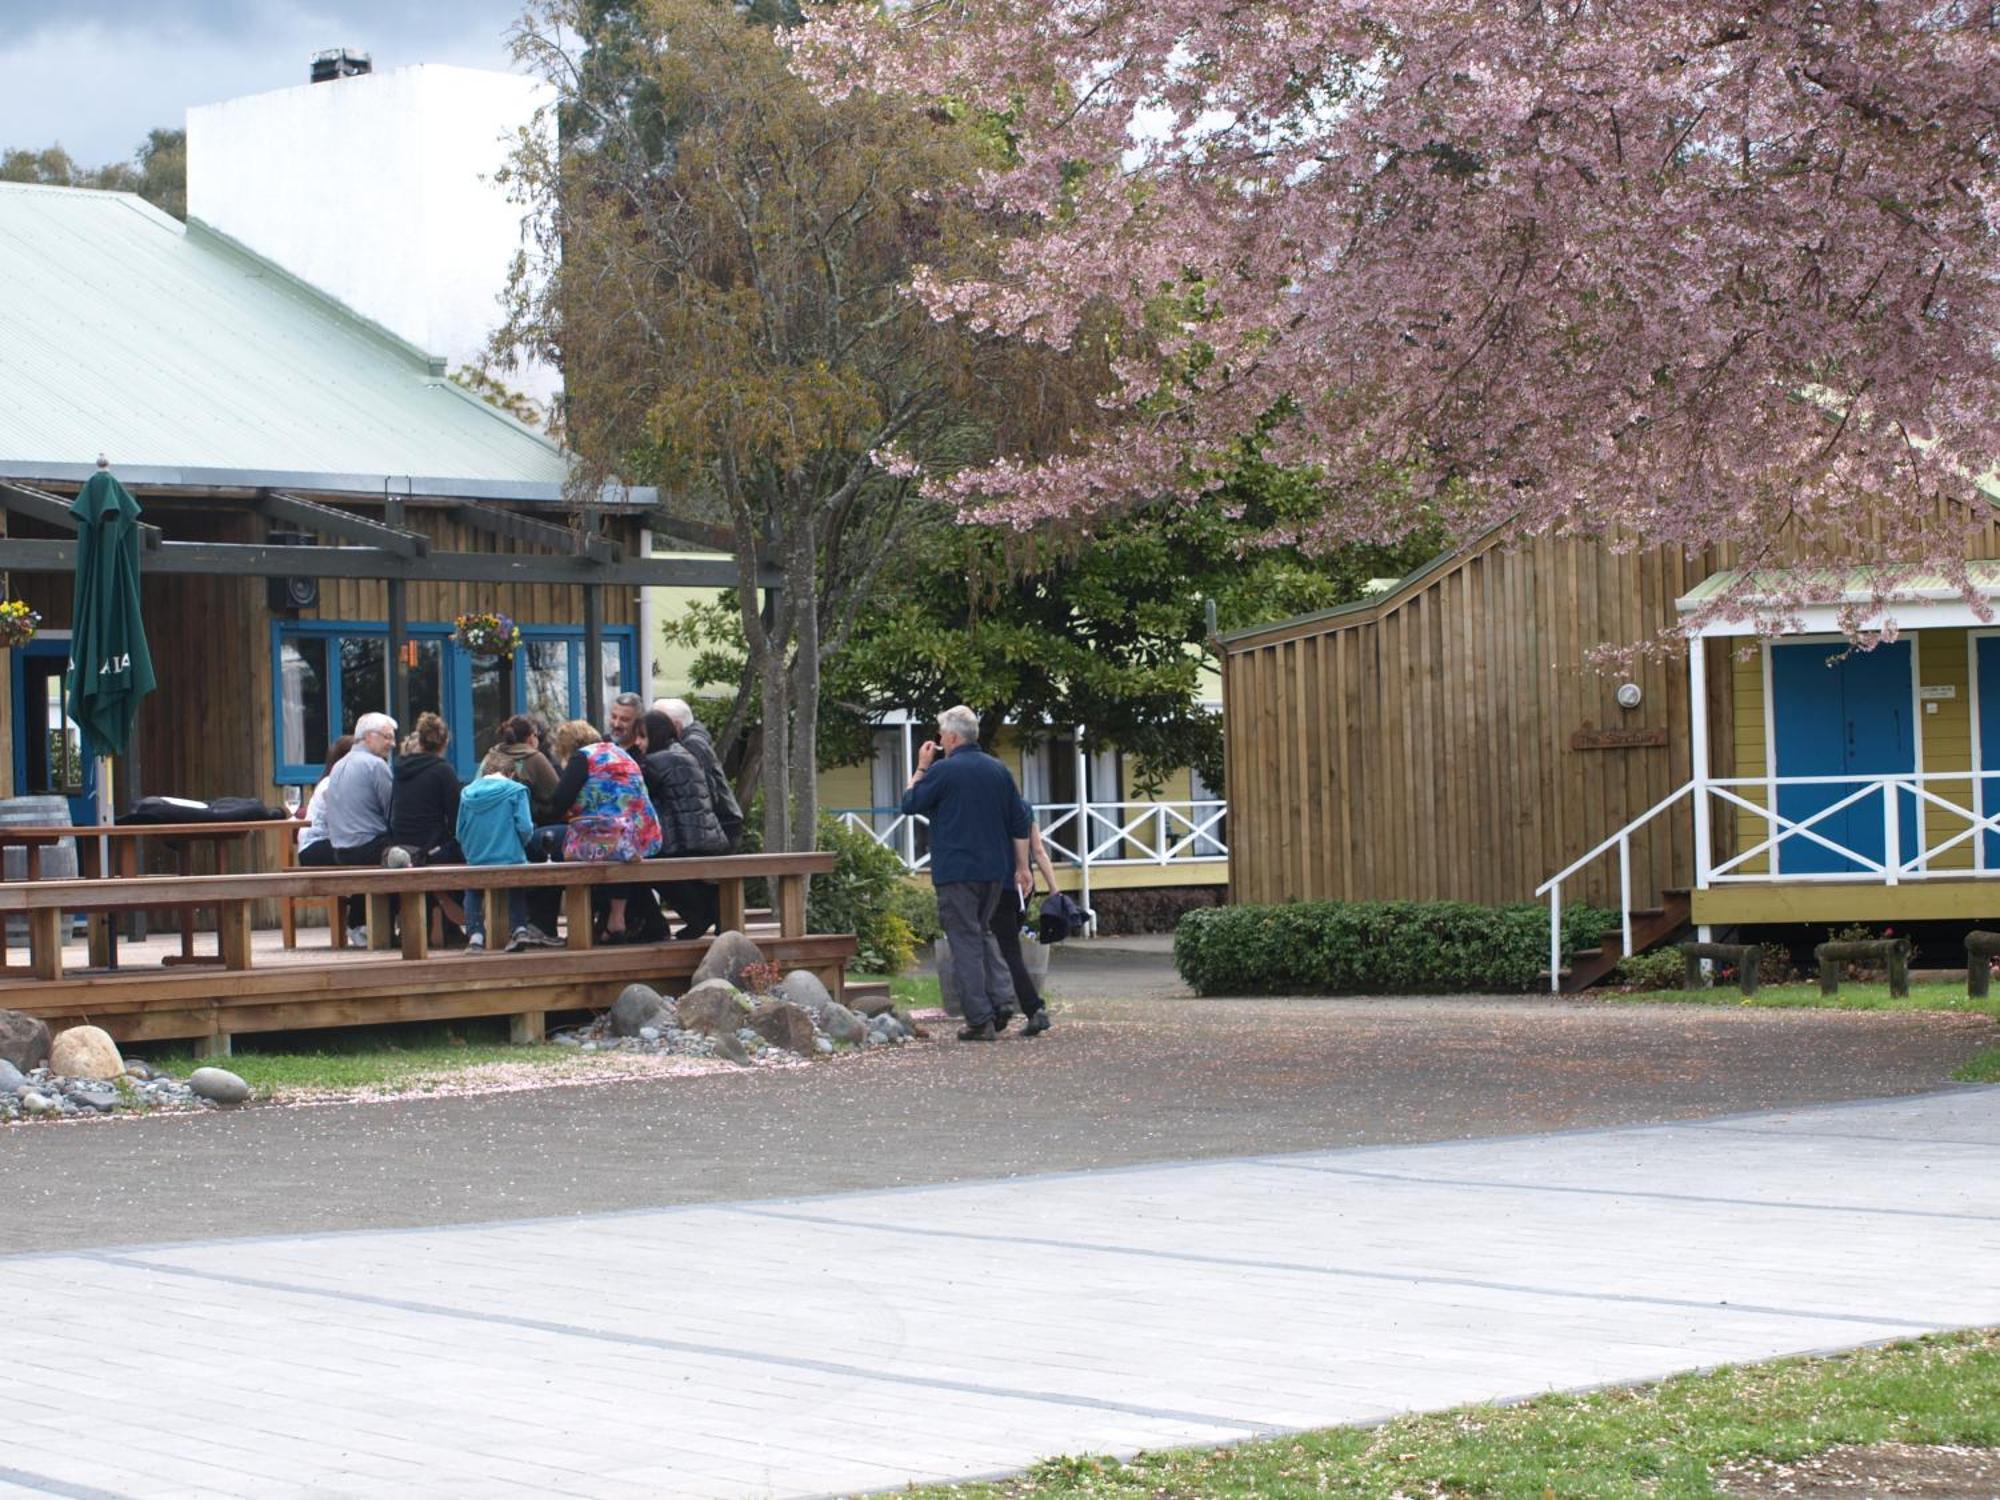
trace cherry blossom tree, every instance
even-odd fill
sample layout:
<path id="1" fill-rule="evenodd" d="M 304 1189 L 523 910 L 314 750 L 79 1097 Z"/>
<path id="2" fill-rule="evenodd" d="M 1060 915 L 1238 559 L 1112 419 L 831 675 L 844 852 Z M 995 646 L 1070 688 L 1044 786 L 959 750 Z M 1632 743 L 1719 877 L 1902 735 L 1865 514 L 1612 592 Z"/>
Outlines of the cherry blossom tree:
<path id="1" fill-rule="evenodd" d="M 1116 387 L 1061 453 L 927 473 L 931 489 L 1019 527 L 1201 490 L 1245 432 L 1261 431 L 1272 462 L 1317 469 L 1338 501 L 1286 538 L 1317 546 L 1397 537 L 1441 505 L 1459 534 L 1499 526 L 1728 549 L 1744 563 L 1836 555 L 1865 533 L 1867 558 L 1959 569 L 1967 507 L 2000 446 L 2000 6 L 1916 0 L 1579 0 L 1563 5 L 1520 0 L 914 0 L 885 8 L 834 3 L 812 11 L 794 62 L 828 98 L 859 89 L 991 114 L 1012 148 L 972 189 L 997 238 L 990 275 L 920 270 L 913 287 L 934 315 L 1061 349 L 1088 335 L 1112 340 Z"/>

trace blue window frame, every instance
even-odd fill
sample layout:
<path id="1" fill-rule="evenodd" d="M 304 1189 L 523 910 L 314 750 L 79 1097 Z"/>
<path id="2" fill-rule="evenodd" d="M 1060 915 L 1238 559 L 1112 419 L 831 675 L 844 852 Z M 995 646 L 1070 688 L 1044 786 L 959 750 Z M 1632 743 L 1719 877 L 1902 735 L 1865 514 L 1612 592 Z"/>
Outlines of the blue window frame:
<path id="1" fill-rule="evenodd" d="M 409 626 L 403 668 L 409 675 L 410 712 L 438 711 L 454 731 L 449 757 L 462 779 L 470 779 L 500 720 L 516 712 L 535 712 L 554 722 L 581 715 L 588 700 L 583 630 L 568 626 L 522 625 L 523 646 L 510 665 L 472 656 L 454 643 L 450 624 L 422 622 Z M 366 711 L 387 710 L 388 677 L 386 621 L 273 621 L 271 636 L 276 782 L 308 785 L 321 777 L 326 749 Z M 627 625 L 604 628 L 602 670 L 607 702 L 632 675 L 637 653 L 636 630 Z"/>

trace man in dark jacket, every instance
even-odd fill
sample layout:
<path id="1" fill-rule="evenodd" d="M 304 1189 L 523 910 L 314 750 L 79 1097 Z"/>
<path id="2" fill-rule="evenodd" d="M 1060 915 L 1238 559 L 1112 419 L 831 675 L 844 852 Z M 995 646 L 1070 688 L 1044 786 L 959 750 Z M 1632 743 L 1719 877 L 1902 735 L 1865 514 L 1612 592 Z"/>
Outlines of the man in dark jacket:
<path id="1" fill-rule="evenodd" d="M 960 1041 L 994 1040 L 996 1015 L 1009 993 L 1007 970 L 989 931 L 993 914 L 1010 880 L 1022 892 L 1029 890 L 1029 822 L 1012 774 L 978 745 L 979 718 L 971 708 L 960 704 L 938 716 L 939 742 L 925 741 L 901 805 L 902 813 L 929 816 L 932 879 L 937 892 L 940 923 L 950 943 L 952 964 L 967 1024 L 958 1034 Z"/>
<path id="2" fill-rule="evenodd" d="M 729 846 L 713 810 L 706 776 L 698 759 L 680 739 L 670 716 L 658 710 L 649 710 L 643 717 L 641 731 L 646 752 L 641 765 L 663 834 L 659 858 L 690 858 L 725 854 Z M 702 923 L 701 932 L 716 921 L 713 882 L 663 880 L 656 886 L 661 901 L 683 915 L 683 938 L 700 934 L 689 930 Z M 660 920 L 660 935 L 665 935 L 664 919 Z"/>
<path id="3" fill-rule="evenodd" d="M 665 698 L 655 701 L 654 710 L 664 713 L 673 724 L 680 745 L 692 755 L 704 772 L 711 807 L 725 839 L 724 853 L 737 851 L 744 826 L 743 813 L 707 731 L 683 699 Z M 683 941 L 698 938 L 719 925 L 719 888 L 714 882 L 677 882 L 671 902 L 683 918 L 683 926 L 676 936 Z"/>

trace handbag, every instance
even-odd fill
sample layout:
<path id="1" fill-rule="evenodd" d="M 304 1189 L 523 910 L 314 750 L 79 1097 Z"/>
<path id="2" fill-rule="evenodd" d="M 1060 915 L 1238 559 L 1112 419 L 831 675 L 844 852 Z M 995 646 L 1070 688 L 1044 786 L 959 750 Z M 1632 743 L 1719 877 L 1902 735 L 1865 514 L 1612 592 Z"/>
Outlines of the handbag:
<path id="1" fill-rule="evenodd" d="M 567 827 L 564 844 L 564 859 L 568 861 L 600 863 L 619 863 L 635 861 L 643 857 L 638 838 L 639 831 L 632 823 L 613 814 L 589 814 L 573 820 Z"/>

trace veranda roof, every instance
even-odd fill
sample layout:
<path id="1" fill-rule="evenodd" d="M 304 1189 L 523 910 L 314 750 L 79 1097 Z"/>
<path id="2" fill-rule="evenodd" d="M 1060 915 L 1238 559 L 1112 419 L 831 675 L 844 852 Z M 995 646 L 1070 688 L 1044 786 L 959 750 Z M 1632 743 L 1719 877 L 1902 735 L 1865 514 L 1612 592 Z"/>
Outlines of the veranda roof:
<path id="1" fill-rule="evenodd" d="M 104 453 L 127 483 L 539 500 L 558 500 L 569 465 L 560 448 L 449 381 L 442 362 L 198 222 L 182 224 L 131 194 L 0 183 L 0 478 L 55 483 L 83 481 Z"/>
<path id="2" fill-rule="evenodd" d="M 1959 584 L 1934 570 L 1886 565 L 1857 565 L 1835 568 L 1725 570 L 1712 575 L 1675 601 L 1682 616 L 1700 611 L 1733 592 L 1744 606 L 1768 620 L 1773 611 L 1793 615 L 1800 634 L 1840 631 L 1843 613 L 1861 609 L 1861 628 L 1876 629 L 1891 623 L 1902 629 L 1967 627 L 1996 623 L 2000 609 L 1986 620 L 1968 603 Z M 1977 598 L 2000 602 L 2000 560 L 1977 560 L 1966 563 L 1967 577 Z M 1704 636 L 1742 636 L 1762 633 L 1757 618 L 1707 621 L 1698 632 Z M 1787 602 L 1803 597 L 1814 601 L 1793 610 Z"/>

